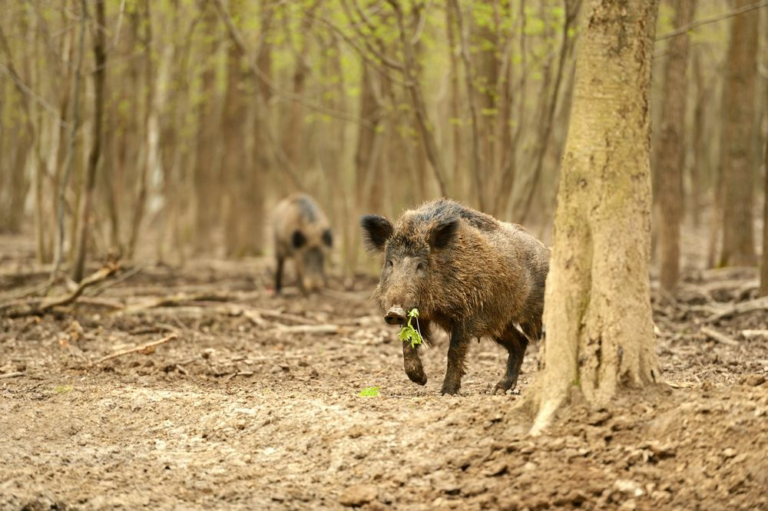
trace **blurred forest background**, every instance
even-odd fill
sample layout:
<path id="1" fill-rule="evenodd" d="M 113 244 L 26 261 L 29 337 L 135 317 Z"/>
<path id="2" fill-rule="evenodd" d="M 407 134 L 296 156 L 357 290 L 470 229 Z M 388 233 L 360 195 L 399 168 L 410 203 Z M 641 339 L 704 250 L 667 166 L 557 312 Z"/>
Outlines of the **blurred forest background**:
<path id="1" fill-rule="evenodd" d="M 0 10 L 0 232 L 34 234 L 38 263 L 71 268 L 76 280 L 82 276 L 85 260 L 103 260 L 107 255 L 179 263 L 196 256 L 245 257 L 270 251 L 266 220 L 272 205 L 291 191 L 308 191 L 323 206 L 337 232 L 337 261 L 347 273 L 371 264 L 362 254 L 357 217 L 364 212 L 394 216 L 424 200 L 448 195 L 503 219 L 523 224 L 549 243 L 560 164 L 569 122 L 581 0 L 258 0 L 6 0 Z M 757 265 L 765 194 L 764 148 L 768 137 L 768 2 L 752 0 L 674 0 L 662 2 L 655 49 L 652 96 L 655 254 L 666 261 L 670 286 L 677 280 L 681 240 L 701 247 L 699 266 Z"/>

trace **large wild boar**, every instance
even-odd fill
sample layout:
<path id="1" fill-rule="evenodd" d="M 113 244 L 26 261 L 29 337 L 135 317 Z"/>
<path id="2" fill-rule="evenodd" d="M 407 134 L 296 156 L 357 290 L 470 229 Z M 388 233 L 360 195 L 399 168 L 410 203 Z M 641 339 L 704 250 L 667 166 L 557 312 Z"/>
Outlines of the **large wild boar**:
<path id="1" fill-rule="evenodd" d="M 430 326 L 437 325 L 450 335 L 447 370 L 442 389 L 442 394 L 457 394 L 465 371 L 465 357 L 472 338 L 490 337 L 509 351 L 505 375 L 495 386 L 494 392 L 503 393 L 515 387 L 528 342 L 538 340 L 541 333 L 545 281 L 549 262 L 549 250 L 521 226 L 504 222 L 450 200 L 443 199 L 424 204 L 416 210 L 406 211 L 395 225 L 383 216 L 369 215 L 361 218 L 365 244 L 369 251 L 386 254 L 380 280 L 374 296 L 386 314 L 384 318 L 388 324 L 403 324 L 409 311 L 416 307 L 419 312 L 419 327 L 426 342 L 430 342 Z M 405 372 L 413 382 L 423 385 L 428 382 L 417 349 L 406 341 L 403 345 Z"/>
<path id="2" fill-rule="evenodd" d="M 274 237 L 276 261 L 275 292 L 279 294 L 282 288 L 282 281 L 285 260 L 293 258 L 300 287 L 305 294 L 320 290 L 325 284 L 325 261 L 333 242 L 332 230 L 324 213 L 312 198 L 304 194 L 294 194 L 281 201 L 275 208 L 272 217 L 272 228 Z"/>

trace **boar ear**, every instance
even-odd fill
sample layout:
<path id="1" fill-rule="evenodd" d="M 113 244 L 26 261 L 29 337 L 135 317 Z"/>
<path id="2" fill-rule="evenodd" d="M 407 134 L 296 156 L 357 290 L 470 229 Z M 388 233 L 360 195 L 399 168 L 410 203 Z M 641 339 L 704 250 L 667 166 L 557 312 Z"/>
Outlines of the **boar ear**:
<path id="1" fill-rule="evenodd" d="M 333 237 L 332 232 L 330 228 L 323 230 L 322 236 L 322 240 L 325 245 L 330 248 L 332 247 L 333 243 Z"/>
<path id="2" fill-rule="evenodd" d="M 360 224 L 363 230 L 363 240 L 367 251 L 374 252 L 382 252 L 387 241 L 393 233 L 394 229 L 389 220 L 382 216 L 376 215 L 366 215 L 361 218 Z"/>
<path id="3" fill-rule="evenodd" d="M 430 246 L 436 249 L 441 249 L 446 247 L 456 237 L 459 226 L 459 219 L 442 220 L 434 226 L 429 232 L 428 237 Z"/>
<path id="4" fill-rule="evenodd" d="M 305 245 L 307 241 L 306 236 L 299 230 L 295 230 L 292 236 L 292 244 L 295 249 L 298 249 Z"/>

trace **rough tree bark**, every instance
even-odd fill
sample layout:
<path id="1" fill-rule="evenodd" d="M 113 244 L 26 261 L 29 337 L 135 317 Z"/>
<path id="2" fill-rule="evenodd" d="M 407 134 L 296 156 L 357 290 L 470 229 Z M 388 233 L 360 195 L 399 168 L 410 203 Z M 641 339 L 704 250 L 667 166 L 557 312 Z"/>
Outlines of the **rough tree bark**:
<path id="1" fill-rule="evenodd" d="M 733 17 L 731 24 L 731 39 L 726 60 L 727 64 L 725 82 L 723 89 L 720 167 L 723 174 L 724 193 L 723 212 L 723 242 L 719 266 L 753 266 L 756 262 L 752 215 L 755 162 L 752 157 L 756 86 L 758 27 L 758 16 L 746 14 Z M 752 0 L 736 0 L 733 7 L 740 8 L 753 4 Z"/>
<path id="2" fill-rule="evenodd" d="M 592 406 L 605 406 L 622 388 L 639 387 L 653 383 L 659 378 L 650 302 L 648 272 L 651 194 L 649 159 L 650 136 L 648 100 L 658 1 L 628 2 L 617 0 L 591 0 L 587 6 L 578 53 L 572 116 L 563 163 L 555 221 L 554 244 L 546 290 L 544 318 L 548 337 L 542 359 L 544 367 L 526 402 L 536 413 L 532 434 L 539 434 L 550 422 L 555 412 L 578 392 Z"/>
<path id="3" fill-rule="evenodd" d="M 683 216 L 683 189 L 682 184 L 685 155 L 684 126 L 687 88 L 686 73 L 688 58 L 689 39 L 687 32 L 670 40 L 664 70 L 665 79 L 662 97 L 662 115 L 660 135 L 657 150 L 659 202 L 661 217 L 659 225 L 659 234 L 661 261 L 661 287 L 667 291 L 672 291 L 678 282 L 680 270 L 680 226 Z M 695 0 L 676 0 L 675 8 L 674 28 L 678 29 L 691 23 L 695 7 Z"/>
<path id="4" fill-rule="evenodd" d="M 73 272 L 73 280 L 80 282 L 83 277 L 85 265 L 91 212 L 96 178 L 96 172 L 101 155 L 102 137 L 102 125 L 104 106 L 104 88 L 107 56 L 106 51 L 106 35 L 102 27 L 106 27 L 105 1 L 95 2 L 96 10 L 96 24 L 92 31 L 95 68 L 93 76 L 94 82 L 94 103 L 92 145 L 88 160 L 88 164 L 83 185 L 83 198 L 80 204 L 78 230 L 76 241 L 76 251 Z M 87 4 L 84 0 L 82 6 L 87 17 Z"/>

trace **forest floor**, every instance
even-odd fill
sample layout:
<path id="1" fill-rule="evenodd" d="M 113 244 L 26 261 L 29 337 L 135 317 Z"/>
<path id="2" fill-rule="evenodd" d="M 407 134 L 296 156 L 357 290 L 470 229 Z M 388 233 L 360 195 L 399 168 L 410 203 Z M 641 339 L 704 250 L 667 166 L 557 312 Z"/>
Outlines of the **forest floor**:
<path id="1" fill-rule="evenodd" d="M 400 343 L 369 299 L 375 279 L 331 280 L 329 292 L 304 299 L 294 291 L 279 299 L 270 295 L 269 260 L 239 262 L 195 261 L 181 267 L 122 268 L 117 275 L 86 290 L 78 305 L 55 308 L 43 316 L 0 317 L 0 509 L 339 509 L 349 505 L 372 509 L 543 509 L 555 507 L 595 509 L 768 509 L 768 313 L 764 308 L 750 312 L 732 311 L 735 303 L 755 303 L 756 273 L 748 269 L 690 273 L 676 298 L 654 296 L 659 355 L 666 383 L 643 393 L 626 395 L 606 410 L 569 409 L 545 436 L 528 438 L 528 418 L 512 407 L 521 395 L 493 396 L 490 391 L 506 365 L 503 350 L 487 340 L 472 346 L 460 397 L 439 396 L 446 359 L 446 339 L 443 335 L 422 355 L 429 381 L 424 388 L 411 383 L 403 373 Z M 15 238 L 0 238 L 0 296 L 43 282 L 46 277 L 32 262 L 33 247 Z M 529 348 L 518 389 L 523 396 L 536 375 L 538 348 Z M 171 335 L 179 336 L 155 348 L 99 362 L 99 358 Z M 362 388 L 379 387 L 378 397 L 359 397 Z"/>

